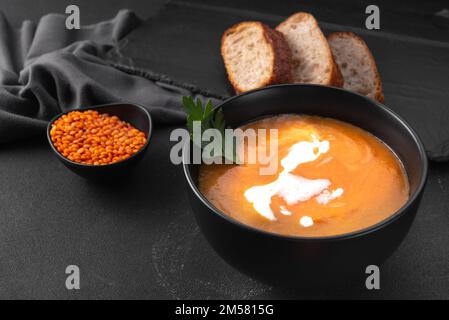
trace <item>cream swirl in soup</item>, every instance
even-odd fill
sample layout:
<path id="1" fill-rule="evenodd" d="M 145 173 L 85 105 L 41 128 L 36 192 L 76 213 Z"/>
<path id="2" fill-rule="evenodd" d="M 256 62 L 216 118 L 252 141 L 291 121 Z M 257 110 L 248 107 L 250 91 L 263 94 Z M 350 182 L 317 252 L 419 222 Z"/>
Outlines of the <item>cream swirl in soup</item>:
<path id="1" fill-rule="evenodd" d="M 309 236 L 323 236 L 340 234 L 362 229 L 377 223 L 394 213 L 407 201 L 409 194 L 408 181 L 401 162 L 384 143 L 369 133 L 352 125 L 332 119 L 312 116 L 284 115 L 263 119 L 246 125 L 241 129 L 278 129 L 278 147 L 275 153 L 278 163 L 278 171 L 270 175 L 261 175 L 259 169 L 260 165 L 245 163 L 241 165 L 202 165 L 199 178 L 200 191 L 219 209 L 235 219 L 254 227 L 279 234 Z M 257 148 L 267 149 L 270 145 L 269 140 L 264 143 L 258 143 Z"/>

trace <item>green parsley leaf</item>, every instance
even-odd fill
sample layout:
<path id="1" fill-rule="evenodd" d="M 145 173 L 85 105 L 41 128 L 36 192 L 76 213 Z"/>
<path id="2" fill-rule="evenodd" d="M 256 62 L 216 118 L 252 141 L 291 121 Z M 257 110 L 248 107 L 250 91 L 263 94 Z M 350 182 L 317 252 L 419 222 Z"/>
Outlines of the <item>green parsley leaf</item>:
<path id="1" fill-rule="evenodd" d="M 220 133 L 222 137 L 222 145 L 219 147 L 221 151 L 221 156 L 226 157 L 225 150 L 225 132 L 226 124 L 224 118 L 223 112 L 221 108 L 215 109 L 213 107 L 212 101 L 208 100 L 204 107 L 200 98 L 194 101 L 193 97 L 189 96 L 183 96 L 182 100 L 185 112 L 187 113 L 187 121 L 186 125 L 190 132 L 191 138 L 193 134 L 193 121 L 201 121 L 201 128 L 202 132 L 210 128 L 217 129 Z M 232 159 L 227 159 L 232 161 L 232 163 L 238 163 L 237 160 L 236 148 L 234 144 L 232 155 Z M 204 148 L 203 144 L 201 147 Z M 209 142 L 205 142 L 206 144 Z"/>

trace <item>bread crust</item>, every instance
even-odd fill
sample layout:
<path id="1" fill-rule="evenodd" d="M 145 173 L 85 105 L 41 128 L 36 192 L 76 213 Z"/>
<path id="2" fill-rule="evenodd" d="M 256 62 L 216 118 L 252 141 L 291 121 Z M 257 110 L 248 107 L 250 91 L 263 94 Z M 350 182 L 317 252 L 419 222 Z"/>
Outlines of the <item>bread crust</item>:
<path id="1" fill-rule="evenodd" d="M 342 87 L 344 83 L 344 80 L 340 71 L 336 63 L 329 45 L 327 40 L 320 28 L 317 21 L 314 16 L 308 13 L 304 12 L 297 12 L 286 19 L 279 24 L 275 29 L 278 31 L 284 26 L 295 21 L 310 20 L 315 28 L 319 31 L 319 39 L 324 45 L 326 49 L 328 58 L 328 62 L 331 69 L 328 74 L 328 78 L 326 82 L 321 84 L 332 86 Z"/>
<path id="2" fill-rule="evenodd" d="M 340 88 L 344 86 L 344 79 L 340 69 L 335 61 L 333 54 L 332 53 L 332 58 L 334 62 L 333 65 L 333 73 L 331 76 L 331 81 L 335 87 L 340 87 Z"/>
<path id="3" fill-rule="evenodd" d="M 265 32 L 263 33 L 266 41 L 270 43 L 274 53 L 273 71 L 269 80 L 269 84 L 275 84 L 288 83 L 292 82 L 292 56 L 290 48 L 287 43 L 282 33 L 279 32 L 263 24 L 262 25 Z"/>
<path id="4" fill-rule="evenodd" d="M 332 39 L 342 37 L 347 37 L 351 38 L 359 43 L 365 50 L 371 63 L 370 64 L 372 72 L 375 76 L 375 100 L 381 103 L 384 103 L 384 97 L 381 80 L 375 61 L 371 51 L 364 40 L 360 37 L 354 33 L 350 32 L 335 32 L 328 35 L 328 41 L 332 41 Z"/>
<path id="5" fill-rule="evenodd" d="M 241 93 L 248 90 L 240 87 L 238 81 L 230 71 L 230 67 L 227 62 L 224 45 L 225 38 L 235 32 L 240 28 L 249 24 L 262 29 L 262 32 L 264 39 L 269 45 L 272 51 L 272 71 L 269 76 L 261 82 L 258 88 L 273 84 L 290 83 L 292 80 L 292 61 L 290 49 L 284 37 L 281 33 L 258 21 L 248 21 L 239 23 L 231 27 L 225 31 L 221 39 L 221 55 L 227 72 L 228 78 L 236 93 Z"/>

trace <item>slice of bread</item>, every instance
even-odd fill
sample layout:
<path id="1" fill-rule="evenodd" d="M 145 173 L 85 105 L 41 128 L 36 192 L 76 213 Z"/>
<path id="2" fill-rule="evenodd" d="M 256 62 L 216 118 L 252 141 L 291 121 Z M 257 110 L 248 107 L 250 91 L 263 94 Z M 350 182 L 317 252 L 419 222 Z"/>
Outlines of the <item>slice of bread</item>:
<path id="1" fill-rule="evenodd" d="M 282 34 L 272 29 L 260 22 L 242 22 L 226 30 L 221 41 L 221 53 L 229 79 L 236 92 L 239 93 L 272 84 L 285 83 L 291 82 L 291 55 L 290 50 Z"/>
<path id="2" fill-rule="evenodd" d="M 293 61 L 293 68 L 292 73 L 294 83 L 311 83 L 341 87 L 343 84 L 343 78 L 335 62 L 327 40 L 320 29 L 316 20 L 312 15 L 304 12 L 298 12 L 288 18 L 275 28 L 284 35 L 291 50 Z"/>
<path id="3" fill-rule="evenodd" d="M 381 80 L 377 69 L 376 64 L 371 52 L 363 39 L 351 32 L 336 32 L 329 35 L 328 40 L 335 59 L 342 73 L 344 80 L 344 88 L 365 95 L 382 103 L 384 102 L 384 96 L 382 90 Z"/>

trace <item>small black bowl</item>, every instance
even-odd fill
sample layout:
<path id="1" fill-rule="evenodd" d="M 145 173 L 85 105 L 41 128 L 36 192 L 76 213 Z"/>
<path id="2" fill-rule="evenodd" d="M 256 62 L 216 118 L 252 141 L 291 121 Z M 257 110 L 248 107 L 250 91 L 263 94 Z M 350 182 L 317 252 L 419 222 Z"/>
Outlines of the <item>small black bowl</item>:
<path id="1" fill-rule="evenodd" d="M 347 122 L 364 129 L 384 141 L 397 155 L 404 165 L 410 182 L 410 198 L 402 208 L 384 220 L 370 227 L 346 234 L 323 237 L 310 237 L 288 236 L 271 233 L 246 225 L 226 215 L 212 205 L 198 189 L 198 179 L 199 165 L 189 164 L 188 143 L 183 150 L 183 167 L 188 186 L 188 195 L 196 220 L 209 243 L 222 258 L 242 272 L 270 284 L 292 287 L 303 287 L 335 285 L 352 280 L 362 281 L 366 276 L 365 271 L 367 266 L 372 265 L 380 266 L 393 252 L 405 237 L 415 217 L 426 182 L 428 166 L 425 150 L 414 130 L 402 119 L 386 107 L 366 97 L 338 88 L 315 85 L 290 84 L 267 87 L 242 94 L 231 98 L 219 105 L 223 111 L 226 123 L 232 127 L 236 127 L 262 117 L 280 114 L 307 114 L 328 117 Z"/>
<path id="2" fill-rule="evenodd" d="M 70 170 L 83 177 L 95 180 L 107 180 L 116 178 L 122 176 L 131 170 L 143 157 L 148 147 L 149 142 L 151 138 L 152 128 L 152 120 L 148 111 L 141 106 L 135 104 L 123 103 L 117 103 L 115 104 L 108 104 L 81 109 L 78 111 L 94 110 L 100 113 L 105 113 L 119 117 L 120 119 L 129 123 L 144 133 L 147 138 L 147 142 L 137 153 L 126 159 L 112 164 L 102 165 L 93 165 L 78 163 L 70 160 L 63 156 L 54 146 L 51 139 L 50 134 L 51 129 L 54 122 L 63 115 L 76 110 L 71 110 L 60 114 L 52 119 L 48 125 L 47 130 L 47 136 L 49 144 L 59 160 Z"/>

